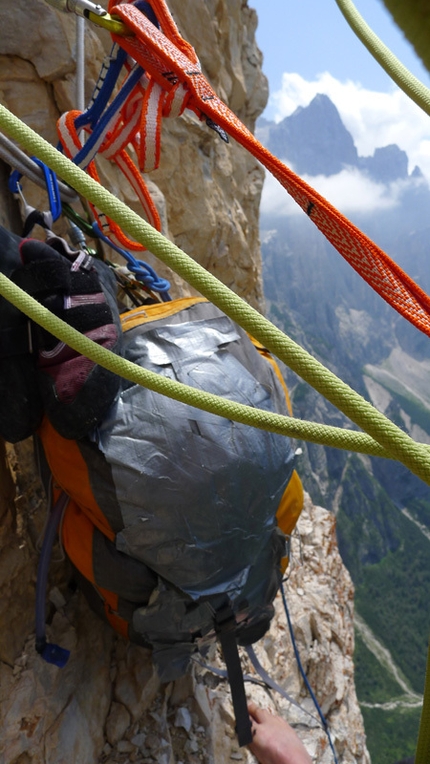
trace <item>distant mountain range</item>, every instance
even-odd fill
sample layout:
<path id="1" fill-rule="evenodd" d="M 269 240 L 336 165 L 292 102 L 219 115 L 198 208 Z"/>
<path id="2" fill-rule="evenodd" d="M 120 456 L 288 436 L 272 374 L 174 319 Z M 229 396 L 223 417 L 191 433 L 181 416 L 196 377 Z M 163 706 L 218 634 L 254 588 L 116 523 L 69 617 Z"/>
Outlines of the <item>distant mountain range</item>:
<path id="1" fill-rule="evenodd" d="M 430 340 L 398 315 L 357 275 L 320 233 L 305 214 L 281 214 L 267 210 L 260 216 L 264 283 L 269 317 L 294 339 L 416 439 L 430 444 Z M 390 661 L 399 669 L 412 693 L 422 692 L 430 619 L 430 488 L 397 463 L 300 442 L 303 452 L 297 467 L 314 501 L 336 512 L 339 548 L 356 586 L 356 609 L 377 642 L 390 651 Z M 271 151 L 293 165 L 299 175 L 331 177 L 350 167 L 384 187 L 399 181 L 400 192 L 391 208 L 354 213 L 353 222 L 390 254 L 428 293 L 430 289 L 430 188 L 418 168 L 408 175 L 408 156 L 396 144 L 376 149 L 372 157 L 359 157 L 352 138 L 340 119 L 337 109 L 326 95 L 317 95 L 306 109 L 301 107 L 279 124 L 259 120 L 258 137 Z M 419 711 L 404 695 L 401 688 L 365 644 L 357 633 L 357 685 L 364 712 L 369 749 L 375 764 L 389 764 L 413 754 Z M 296 417 L 351 428 L 351 423 L 304 382 L 286 369 Z"/>
<path id="2" fill-rule="evenodd" d="M 335 175 L 346 167 L 354 167 L 366 173 L 369 177 L 378 182 L 387 183 L 408 177 L 408 158 L 406 152 L 393 144 L 375 150 L 373 156 L 359 157 L 351 135 L 342 123 L 338 110 L 327 95 L 317 94 L 307 108 L 298 107 L 295 112 L 278 123 L 270 122 L 261 117 L 258 121 L 256 135 L 267 148 L 278 157 L 293 163 L 297 173 L 316 176 L 321 174 L 327 176 Z M 416 166 L 410 177 L 422 177 L 420 169 Z"/>

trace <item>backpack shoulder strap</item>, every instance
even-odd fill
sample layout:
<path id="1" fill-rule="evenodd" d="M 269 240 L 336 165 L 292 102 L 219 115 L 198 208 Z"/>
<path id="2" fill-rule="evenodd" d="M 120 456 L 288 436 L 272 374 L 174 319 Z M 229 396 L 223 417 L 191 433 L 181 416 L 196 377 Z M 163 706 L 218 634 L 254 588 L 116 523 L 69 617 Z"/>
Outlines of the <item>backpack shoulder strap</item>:
<path id="1" fill-rule="evenodd" d="M 199 297 L 185 297 L 166 302 L 156 303 L 152 305 L 135 308 L 121 315 L 121 320 L 123 332 L 129 331 L 137 326 L 164 318 L 167 318 L 178 313 L 183 310 L 198 303 L 208 302 L 207 298 Z"/>
<path id="2" fill-rule="evenodd" d="M 235 633 L 237 624 L 231 607 L 227 604 L 222 609 L 218 610 L 215 616 L 216 630 L 221 646 L 229 680 L 236 723 L 236 731 L 238 738 L 239 746 L 249 745 L 252 741 L 251 723 L 247 706 L 243 675 Z"/>

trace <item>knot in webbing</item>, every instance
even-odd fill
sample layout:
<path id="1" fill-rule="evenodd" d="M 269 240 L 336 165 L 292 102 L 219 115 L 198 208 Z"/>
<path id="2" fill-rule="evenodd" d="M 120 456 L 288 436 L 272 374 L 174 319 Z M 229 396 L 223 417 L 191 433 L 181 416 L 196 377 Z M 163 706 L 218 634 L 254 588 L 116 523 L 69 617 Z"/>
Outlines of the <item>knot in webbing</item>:
<path id="1" fill-rule="evenodd" d="M 133 34 L 124 36 L 112 34 L 113 39 L 136 61 L 141 65 L 154 81 L 170 94 L 173 89 L 179 86 L 188 94 L 186 105 L 195 112 L 200 119 L 207 117 L 201 102 L 210 101 L 217 96 L 203 75 L 200 63 L 194 50 L 180 35 L 167 8 L 164 0 L 153 0 L 152 5 L 160 21 L 160 29 L 154 26 L 144 14 L 133 4 L 111 5 L 110 12 L 122 19 Z"/>

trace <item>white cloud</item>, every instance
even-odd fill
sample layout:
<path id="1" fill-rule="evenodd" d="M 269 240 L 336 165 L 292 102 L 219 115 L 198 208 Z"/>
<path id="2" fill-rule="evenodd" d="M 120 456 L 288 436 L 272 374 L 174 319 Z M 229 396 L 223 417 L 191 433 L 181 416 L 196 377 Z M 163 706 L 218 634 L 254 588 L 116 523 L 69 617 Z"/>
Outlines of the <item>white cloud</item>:
<path id="1" fill-rule="evenodd" d="M 322 175 L 315 177 L 301 176 L 307 182 L 344 214 L 352 214 L 356 212 L 373 212 L 377 210 L 388 209 L 397 205 L 404 183 L 401 181 L 387 185 L 376 183 L 355 168 L 346 168 L 338 174 L 328 177 Z M 301 208 L 296 204 L 285 190 L 271 175 L 267 172 L 262 196 L 261 209 L 262 215 L 286 215 L 303 214 Z"/>
<path id="2" fill-rule="evenodd" d="M 317 76 L 315 80 L 307 81 L 297 73 L 285 73 L 283 77 L 282 88 L 271 96 L 271 103 L 275 111 L 275 120 L 279 121 L 290 114 L 299 106 L 307 106 L 317 93 L 323 93 L 329 96 L 337 108 L 345 125 L 352 135 L 359 154 L 363 156 L 372 155 L 375 148 L 395 143 L 407 153 L 410 161 L 409 172 L 418 164 L 430 182 L 430 121 L 428 116 L 400 90 L 394 86 L 390 93 L 369 90 L 352 81 L 341 82 L 327 72 Z"/>

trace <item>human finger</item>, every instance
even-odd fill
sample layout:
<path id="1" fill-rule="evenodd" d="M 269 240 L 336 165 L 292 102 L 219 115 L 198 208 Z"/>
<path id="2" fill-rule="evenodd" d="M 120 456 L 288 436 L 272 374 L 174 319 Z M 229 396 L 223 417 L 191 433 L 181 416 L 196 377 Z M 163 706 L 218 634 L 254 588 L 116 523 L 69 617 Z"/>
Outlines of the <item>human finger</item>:
<path id="1" fill-rule="evenodd" d="M 248 704 L 248 710 L 253 720 L 259 722 L 257 723 L 262 723 L 266 721 L 272 717 L 272 715 L 269 710 L 259 708 L 256 704 L 252 702 Z"/>

